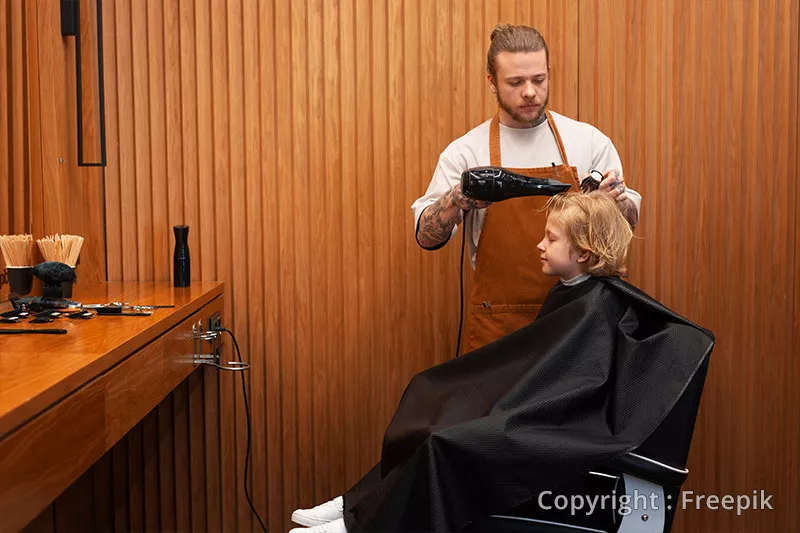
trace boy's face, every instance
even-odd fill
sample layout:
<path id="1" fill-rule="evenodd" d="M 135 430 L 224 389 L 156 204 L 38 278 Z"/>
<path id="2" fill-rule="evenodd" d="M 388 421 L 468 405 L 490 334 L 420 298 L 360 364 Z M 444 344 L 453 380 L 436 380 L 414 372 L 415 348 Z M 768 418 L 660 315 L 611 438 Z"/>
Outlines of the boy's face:
<path id="1" fill-rule="evenodd" d="M 545 230 L 545 235 L 541 242 L 536 247 L 541 253 L 542 270 L 546 275 L 559 276 L 564 279 L 570 279 L 578 275 L 583 271 L 582 266 L 588 257 L 588 252 L 580 253 L 572 246 L 565 232 L 551 215 L 548 219 Z"/>

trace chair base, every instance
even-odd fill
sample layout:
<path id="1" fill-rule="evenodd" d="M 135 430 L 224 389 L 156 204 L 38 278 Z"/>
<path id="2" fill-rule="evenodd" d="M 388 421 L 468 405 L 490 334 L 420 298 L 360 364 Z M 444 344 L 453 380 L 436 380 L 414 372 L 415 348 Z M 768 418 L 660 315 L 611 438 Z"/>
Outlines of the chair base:
<path id="1" fill-rule="evenodd" d="M 672 513 L 667 509 L 668 503 L 663 486 L 626 474 L 617 475 L 600 472 L 591 472 L 580 480 L 550 493 L 547 498 L 538 498 L 501 515 L 495 515 L 486 520 L 472 524 L 463 531 L 470 533 L 669 533 Z M 593 499 L 596 503 L 593 509 L 576 509 L 564 508 L 572 495 L 579 495 Z M 606 504 L 599 503 L 604 496 Z M 619 499 L 624 495 L 627 501 Z"/>

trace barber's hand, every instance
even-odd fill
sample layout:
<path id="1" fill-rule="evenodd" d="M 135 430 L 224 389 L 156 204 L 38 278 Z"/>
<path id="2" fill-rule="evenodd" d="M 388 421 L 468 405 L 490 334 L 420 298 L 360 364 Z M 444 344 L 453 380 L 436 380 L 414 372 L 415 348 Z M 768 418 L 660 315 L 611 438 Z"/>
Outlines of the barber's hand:
<path id="1" fill-rule="evenodd" d="M 463 210 L 483 209 L 488 207 L 492 203 L 484 201 L 475 200 L 466 196 L 462 191 L 460 182 L 453 187 L 448 194 L 451 204 L 457 206 Z"/>
<path id="2" fill-rule="evenodd" d="M 599 190 L 608 194 L 620 204 L 624 202 L 629 198 L 626 192 L 626 188 L 622 174 L 618 169 L 607 170 L 603 175 L 604 177 L 599 186 Z"/>

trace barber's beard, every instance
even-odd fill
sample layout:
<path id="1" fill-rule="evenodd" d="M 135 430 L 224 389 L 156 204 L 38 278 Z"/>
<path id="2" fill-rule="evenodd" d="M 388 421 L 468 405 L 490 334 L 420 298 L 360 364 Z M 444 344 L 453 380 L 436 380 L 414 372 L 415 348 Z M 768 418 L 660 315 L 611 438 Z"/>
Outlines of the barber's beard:
<path id="1" fill-rule="evenodd" d="M 549 100 L 549 90 L 543 103 L 540 107 L 538 112 L 533 119 L 528 119 L 522 116 L 514 110 L 514 108 L 506 103 L 502 98 L 499 90 L 495 92 L 498 105 L 518 123 L 529 124 L 534 127 L 539 124 L 544 120 L 544 116 Z"/>

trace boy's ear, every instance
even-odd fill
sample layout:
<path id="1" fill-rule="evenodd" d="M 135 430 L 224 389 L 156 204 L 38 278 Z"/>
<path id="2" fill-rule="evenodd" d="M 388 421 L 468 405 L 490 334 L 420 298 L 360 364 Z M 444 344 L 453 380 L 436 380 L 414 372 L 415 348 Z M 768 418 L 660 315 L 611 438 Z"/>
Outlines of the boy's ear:
<path id="1" fill-rule="evenodd" d="M 584 251 L 578 256 L 577 261 L 580 263 L 586 262 L 590 257 L 590 253 L 588 251 Z"/>

